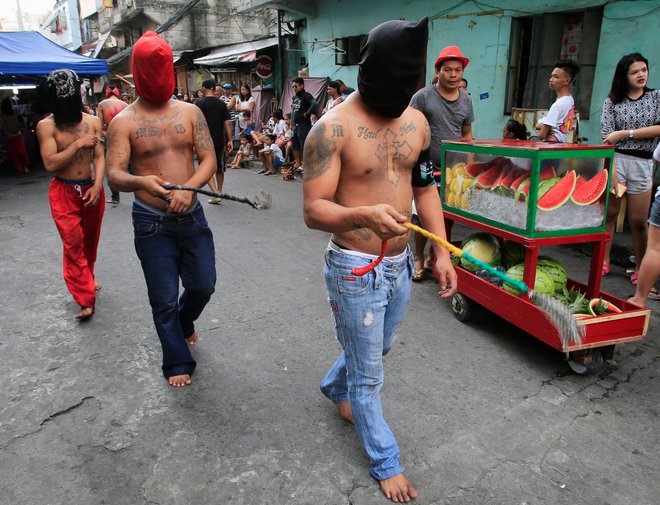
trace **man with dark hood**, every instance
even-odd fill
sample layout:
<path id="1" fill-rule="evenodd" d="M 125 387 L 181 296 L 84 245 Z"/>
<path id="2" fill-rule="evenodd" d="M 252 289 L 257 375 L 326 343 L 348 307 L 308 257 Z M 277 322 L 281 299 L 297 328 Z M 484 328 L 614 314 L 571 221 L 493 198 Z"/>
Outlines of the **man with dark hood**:
<path id="1" fill-rule="evenodd" d="M 95 309 L 95 291 L 101 287 L 94 279 L 94 270 L 104 208 L 103 182 L 105 170 L 105 162 L 103 148 L 99 141 L 101 133 L 101 121 L 96 117 L 83 113 L 79 78 L 73 70 L 61 69 L 52 72 L 48 77 L 46 87 L 47 98 L 52 114 L 37 124 L 37 132 L 44 168 L 55 175 L 49 186 L 49 199 L 51 212 L 64 246 L 63 269 L 66 285 L 81 309 L 76 318 L 82 321 L 91 317 Z"/>
<path id="2" fill-rule="evenodd" d="M 127 103 L 120 99 L 119 89 L 107 87 L 106 90 L 106 99 L 100 102 L 97 109 L 98 116 L 102 123 L 104 138 L 105 136 L 109 125 L 116 115 L 129 105 Z M 111 191 L 111 198 L 105 203 L 119 204 L 120 200 L 120 192 L 110 187 Z"/>
<path id="3" fill-rule="evenodd" d="M 111 185 L 122 191 L 135 193 L 132 216 L 135 236 L 135 247 L 143 269 L 156 330 L 163 349 L 162 371 L 171 386 L 180 387 L 189 385 L 196 364 L 188 348 L 197 341 L 194 325 L 214 291 L 216 278 L 213 236 L 194 192 L 165 190 L 164 185 L 177 184 L 199 188 L 206 185 L 216 169 L 215 149 L 202 110 L 184 101 L 171 100 L 175 85 L 172 51 L 167 42 L 151 30 L 138 40 L 133 49 L 132 67 L 137 99 L 115 117 L 109 128 L 107 138 L 108 179 Z M 200 162 L 196 170 L 193 160 L 193 146 Z M 185 290 L 179 298 L 179 281 Z M 128 172 L 129 159 L 133 173 Z"/>
<path id="4" fill-rule="evenodd" d="M 425 63 L 428 32 L 428 17 L 418 23 L 392 21 L 381 24 L 370 32 L 360 54 L 357 92 L 351 94 L 342 105 L 327 112 L 312 129 L 305 145 L 304 200 L 304 218 L 308 227 L 333 233 L 325 254 L 324 274 L 338 339 L 344 349 L 321 383 L 321 390 L 338 408 L 340 417 L 352 423 L 370 459 L 370 474 L 379 481 L 383 493 L 394 502 L 406 502 L 416 497 L 417 492 L 402 473 L 397 443 L 383 416 L 379 394 L 384 380 L 382 358 L 391 348 L 397 330 L 404 317 L 410 293 L 413 264 L 407 229 L 399 224 L 410 220 L 412 199 L 427 230 L 445 237 L 443 214 L 432 174 L 419 167 L 420 154 L 430 146 L 430 128 L 422 113 L 407 106 L 420 81 Z M 437 245 L 434 269 L 440 283 L 440 297 L 449 298 L 456 290 L 457 279 L 447 251 Z M 379 254 L 383 240 L 388 240 L 385 258 L 375 269 L 361 277 L 352 273 L 352 268 L 367 265 Z"/>

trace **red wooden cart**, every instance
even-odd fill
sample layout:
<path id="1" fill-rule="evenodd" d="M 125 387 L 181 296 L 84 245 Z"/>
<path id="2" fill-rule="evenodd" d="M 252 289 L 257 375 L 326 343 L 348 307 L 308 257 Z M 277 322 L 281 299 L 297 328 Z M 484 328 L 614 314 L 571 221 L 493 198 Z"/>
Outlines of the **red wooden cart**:
<path id="1" fill-rule="evenodd" d="M 609 234 L 605 230 L 604 210 L 607 206 L 612 167 L 612 146 L 550 144 L 524 141 L 447 141 L 442 146 L 442 177 L 439 190 L 443 205 L 449 241 L 453 223 L 457 222 L 506 240 L 520 243 L 525 249 L 523 282 L 534 287 L 539 252 L 542 247 L 582 243 L 593 244 L 587 285 L 569 278 L 567 286 L 581 290 L 588 299 L 602 298 L 613 303 L 623 312 L 580 319 L 579 323 L 586 330 L 583 342 L 562 344 L 559 334 L 540 309 L 531 303 L 528 296 L 517 296 L 458 266 L 458 292 L 452 301 L 452 309 L 459 320 L 464 321 L 469 318 L 473 302 L 481 305 L 561 352 L 579 363 L 573 369 L 580 373 L 591 356 L 610 358 L 616 344 L 639 340 L 646 336 L 651 311 L 633 305 L 622 299 L 601 291 L 601 267 Z M 596 204 L 559 203 L 561 215 L 555 210 L 542 210 L 537 205 L 542 174 L 548 170 L 557 179 L 573 171 L 587 180 L 607 170 L 606 187 Z M 490 166 L 497 173 L 496 164 L 506 158 L 509 170 L 528 177 L 529 191 L 523 202 L 517 193 L 492 191 L 469 167 Z"/>

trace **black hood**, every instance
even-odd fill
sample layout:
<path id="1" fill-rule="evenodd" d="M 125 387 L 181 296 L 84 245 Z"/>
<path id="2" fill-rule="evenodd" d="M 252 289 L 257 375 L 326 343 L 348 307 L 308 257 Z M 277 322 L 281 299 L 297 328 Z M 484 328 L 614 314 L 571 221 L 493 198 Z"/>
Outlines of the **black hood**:
<path id="1" fill-rule="evenodd" d="M 59 69 L 50 73 L 47 79 L 47 94 L 49 107 L 54 117 L 55 124 L 72 123 L 77 123 L 81 121 L 82 117 L 82 109 L 81 82 L 76 72 L 68 69 Z"/>
<path id="2" fill-rule="evenodd" d="M 417 23 L 395 20 L 382 23 L 371 30 L 361 49 L 358 76 L 358 88 L 364 102 L 381 114 L 387 117 L 399 117 L 407 107 L 420 82 L 425 68 L 427 51 L 428 33 L 428 20 L 426 16 Z"/>

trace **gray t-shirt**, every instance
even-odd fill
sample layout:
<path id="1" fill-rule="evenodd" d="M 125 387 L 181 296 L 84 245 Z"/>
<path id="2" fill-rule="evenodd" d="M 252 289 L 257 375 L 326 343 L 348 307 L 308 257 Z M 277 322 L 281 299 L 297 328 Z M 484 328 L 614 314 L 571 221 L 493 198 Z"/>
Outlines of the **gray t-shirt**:
<path id="1" fill-rule="evenodd" d="M 430 85 L 417 91 L 411 100 L 410 106 L 422 112 L 429 123 L 431 131 L 431 148 L 430 159 L 436 167 L 441 167 L 441 148 L 442 140 L 455 140 L 461 138 L 461 132 L 464 125 L 470 125 L 474 120 L 474 114 L 470 95 L 465 92 L 461 91 L 458 100 L 450 101 L 441 96 L 434 85 Z"/>

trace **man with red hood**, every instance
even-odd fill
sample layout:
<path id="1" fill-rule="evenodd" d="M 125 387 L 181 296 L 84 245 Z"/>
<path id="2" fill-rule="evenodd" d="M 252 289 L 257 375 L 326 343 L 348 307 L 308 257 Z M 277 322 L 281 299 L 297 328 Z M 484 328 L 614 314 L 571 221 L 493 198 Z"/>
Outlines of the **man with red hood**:
<path id="1" fill-rule="evenodd" d="M 110 88 L 109 85 L 106 89 L 106 99 L 99 103 L 97 109 L 98 116 L 102 123 L 104 138 L 107 133 L 108 126 L 114 117 L 125 108 L 129 105 L 124 101 L 120 99 L 120 93 L 118 88 Z M 119 204 L 120 198 L 119 192 L 111 187 L 111 198 L 105 203 Z"/>
<path id="2" fill-rule="evenodd" d="M 116 116 L 108 129 L 107 140 L 108 180 L 117 190 L 135 193 L 132 213 L 135 238 L 135 247 L 143 269 L 156 330 L 163 349 L 163 372 L 170 385 L 177 387 L 190 386 L 196 363 L 188 348 L 197 341 L 194 325 L 215 289 L 216 273 L 213 237 L 201 205 L 193 192 L 164 189 L 170 183 L 200 188 L 206 185 L 217 168 L 214 146 L 202 111 L 194 105 L 171 99 L 175 86 L 172 50 L 165 40 L 151 30 L 142 36 L 133 47 L 132 67 L 137 99 Z M 193 146 L 199 161 L 197 170 L 193 161 Z M 185 290 L 179 298 L 179 281 Z M 132 174 L 127 170 L 131 160 Z"/>
<path id="3" fill-rule="evenodd" d="M 358 77 L 358 91 L 348 96 L 341 106 L 331 109 L 315 124 L 306 140 L 304 156 L 304 218 L 308 227 L 333 233 L 325 254 L 324 275 L 337 338 L 344 349 L 321 383 L 322 393 L 335 404 L 342 419 L 354 423 L 357 434 L 370 460 L 370 474 L 378 481 L 385 496 L 395 502 L 408 502 L 419 494 L 403 474 L 396 440 L 383 416 L 380 393 L 384 378 L 383 357 L 391 348 L 398 328 L 404 317 L 411 290 L 413 263 L 408 230 L 400 224 L 410 220 L 413 197 L 419 214 L 427 230 L 445 237 L 444 219 L 432 173 L 417 161 L 430 146 L 431 138 L 429 126 L 422 113 L 408 106 L 420 80 L 425 63 L 428 34 L 428 17 L 419 22 L 389 21 L 371 30 L 361 50 Z M 457 278 L 447 251 L 436 244 L 435 272 L 440 282 L 440 297 L 449 298 L 456 292 Z M 388 240 L 385 259 L 364 277 L 354 274 L 351 269 L 365 266 L 378 256 L 384 240 Z"/>

